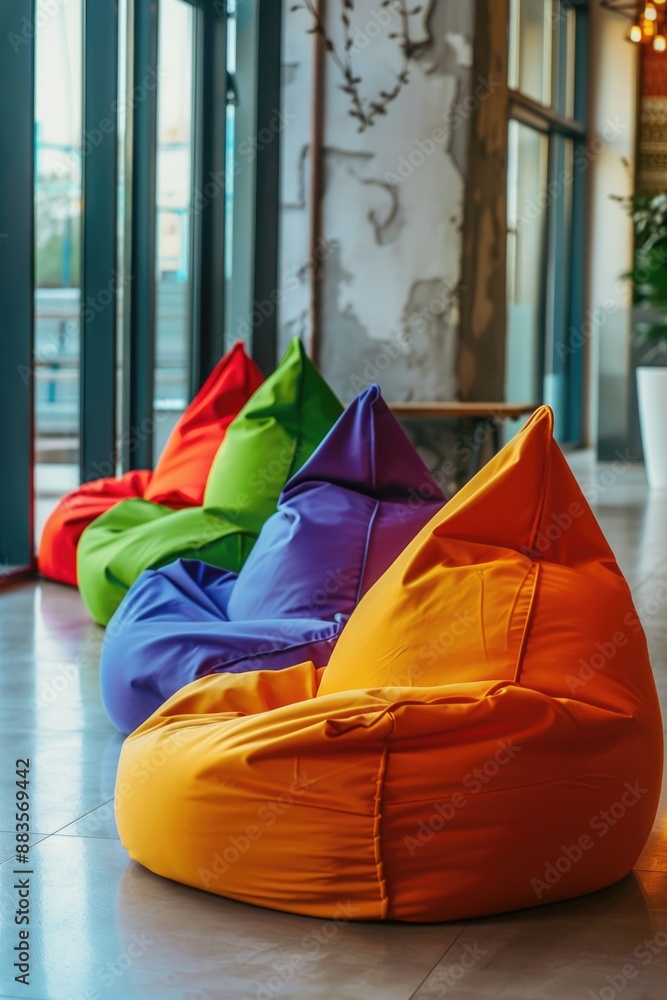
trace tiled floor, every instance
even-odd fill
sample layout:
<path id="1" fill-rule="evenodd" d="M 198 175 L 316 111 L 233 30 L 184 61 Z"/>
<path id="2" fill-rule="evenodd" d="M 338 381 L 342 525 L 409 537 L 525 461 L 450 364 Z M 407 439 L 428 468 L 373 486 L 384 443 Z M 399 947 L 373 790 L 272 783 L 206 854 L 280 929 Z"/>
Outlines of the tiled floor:
<path id="1" fill-rule="evenodd" d="M 102 631 L 90 623 L 74 590 L 43 582 L 0 594 L 0 996 L 71 1000 L 108 1000 L 140 998 L 199 1000 L 433 1000 L 444 997 L 550 1000 L 660 1000 L 667 996 L 667 794 L 652 836 L 633 875 L 603 892 L 575 901 L 460 924 L 419 926 L 324 922 L 266 911 L 218 898 L 160 879 L 129 861 L 118 840 L 110 804 L 121 738 L 105 718 L 98 693 L 97 662 Z M 648 496 L 640 472 L 622 467 L 598 469 L 583 464 L 577 469 L 630 582 L 647 631 L 663 707 L 667 707 L 667 494 Z M 13 837 L 13 764 L 17 757 L 30 757 L 32 805 L 31 985 L 15 983 L 14 948 L 16 943 Z"/>

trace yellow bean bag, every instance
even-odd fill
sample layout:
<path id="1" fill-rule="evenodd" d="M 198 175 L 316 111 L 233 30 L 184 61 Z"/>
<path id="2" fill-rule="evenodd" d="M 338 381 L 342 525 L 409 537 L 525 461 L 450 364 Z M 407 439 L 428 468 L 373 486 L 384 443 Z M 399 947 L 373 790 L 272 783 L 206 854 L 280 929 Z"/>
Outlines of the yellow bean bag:
<path id="1" fill-rule="evenodd" d="M 429 522 L 356 607 L 326 669 L 303 663 L 282 671 L 210 676 L 194 682 L 173 697 L 125 742 L 119 765 L 116 808 L 120 837 L 133 858 L 163 876 L 246 902 L 331 919 L 345 906 L 348 917 L 421 921 L 462 919 L 559 900 L 600 889 L 630 872 L 655 820 L 662 775 L 662 725 L 645 639 L 629 590 L 598 525 L 552 436 L 552 412 L 543 407 L 517 437 Z"/>

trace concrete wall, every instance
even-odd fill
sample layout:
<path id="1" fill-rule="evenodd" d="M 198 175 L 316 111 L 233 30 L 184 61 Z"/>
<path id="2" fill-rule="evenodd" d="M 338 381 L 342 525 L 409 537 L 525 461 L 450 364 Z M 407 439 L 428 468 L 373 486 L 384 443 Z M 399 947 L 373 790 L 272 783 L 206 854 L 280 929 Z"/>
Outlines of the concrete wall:
<path id="1" fill-rule="evenodd" d="M 348 97 L 340 88 L 343 79 L 330 56 L 326 61 L 322 218 L 321 309 L 318 360 L 322 371 L 345 401 L 371 381 L 378 381 L 388 399 L 456 399 L 463 208 L 469 126 L 474 104 L 465 100 L 471 95 L 475 4 L 432 0 L 412 22 L 414 38 L 423 44 L 417 60 L 410 62 L 410 80 L 382 118 L 364 132 L 358 133 Z M 284 93 L 287 124 L 282 136 L 281 269 L 280 348 L 296 333 L 310 342 L 309 291 L 309 203 L 313 36 L 306 34 L 311 19 L 303 10 L 293 11 L 287 2 L 284 20 Z M 398 26 L 397 15 L 381 8 L 374 0 L 363 0 L 355 5 L 352 35 L 354 41 L 353 60 L 362 78 L 361 91 L 370 97 L 392 87 L 401 62 L 396 42 L 388 36 Z M 329 3 L 328 32 L 341 44 L 338 3 Z"/>

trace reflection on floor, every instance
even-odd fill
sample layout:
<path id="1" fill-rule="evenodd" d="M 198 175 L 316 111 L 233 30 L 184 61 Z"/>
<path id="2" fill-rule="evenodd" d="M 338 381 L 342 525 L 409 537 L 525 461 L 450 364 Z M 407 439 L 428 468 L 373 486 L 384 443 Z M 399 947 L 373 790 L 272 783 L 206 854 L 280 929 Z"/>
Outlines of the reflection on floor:
<path id="1" fill-rule="evenodd" d="M 102 631 L 90 623 L 75 591 L 43 582 L 0 593 L 0 996 L 65 1000 L 110 1000 L 132 998 L 223 1000 L 429 1000 L 440 997 L 611 1000 L 657 1000 L 667 995 L 667 795 L 652 835 L 634 874 L 607 890 L 579 900 L 460 924 L 416 926 L 324 922 L 270 912 L 221 899 L 160 879 L 129 861 L 118 840 L 111 805 L 115 767 L 122 740 L 105 718 L 98 693 L 97 663 Z M 577 469 L 631 585 L 646 628 L 663 705 L 667 710 L 667 494 L 647 496 L 641 473 L 620 465 L 615 469 L 584 466 Z M 14 982 L 13 949 L 18 942 L 14 918 L 13 763 L 19 756 L 31 758 L 32 826 L 31 983 L 28 988 Z"/>

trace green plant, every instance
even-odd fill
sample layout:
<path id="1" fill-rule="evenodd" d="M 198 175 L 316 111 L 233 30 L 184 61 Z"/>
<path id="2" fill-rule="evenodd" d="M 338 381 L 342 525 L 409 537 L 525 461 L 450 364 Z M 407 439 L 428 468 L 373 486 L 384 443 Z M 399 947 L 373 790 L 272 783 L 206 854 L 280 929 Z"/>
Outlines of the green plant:
<path id="1" fill-rule="evenodd" d="M 637 323 L 634 331 L 638 338 L 651 341 L 662 349 L 667 349 L 667 193 L 662 192 L 654 195 L 636 194 L 629 197 L 615 197 L 625 208 L 632 219 L 635 241 L 633 269 L 622 276 L 631 282 L 633 293 L 633 301 L 635 305 L 648 307 L 659 319 Z"/>

